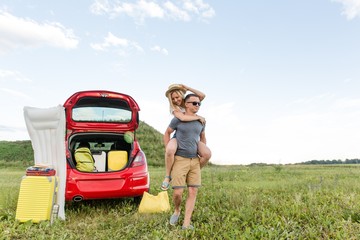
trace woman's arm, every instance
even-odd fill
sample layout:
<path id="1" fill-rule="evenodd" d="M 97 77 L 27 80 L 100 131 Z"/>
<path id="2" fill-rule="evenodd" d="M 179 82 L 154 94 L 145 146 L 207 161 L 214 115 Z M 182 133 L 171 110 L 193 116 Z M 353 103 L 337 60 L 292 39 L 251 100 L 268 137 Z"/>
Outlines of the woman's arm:
<path id="1" fill-rule="evenodd" d="M 202 92 L 196 89 L 194 89 L 183 84 L 180 84 L 185 90 L 190 91 L 199 96 L 201 102 L 205 97 L 207 96 Z"/>
<path id="2" fill-rule="evenodd" d="M 186 115 L 182 112 L 178 110 L 174 110 L 173 113 L 173 115 L 181 121 L 186 121 L 184 122 L 191 121 L 197 121 L 197 120 L 201 122 L 204 126 L 205 122 L 205 118 L 202 117 L 198 115 L 194 116 L 188 115 Z"/>

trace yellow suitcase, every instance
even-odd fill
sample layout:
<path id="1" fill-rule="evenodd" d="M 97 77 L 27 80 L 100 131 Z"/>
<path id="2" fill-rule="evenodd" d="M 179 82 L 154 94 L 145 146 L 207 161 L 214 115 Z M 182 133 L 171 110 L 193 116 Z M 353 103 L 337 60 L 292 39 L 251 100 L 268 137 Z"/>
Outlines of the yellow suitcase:
<path id="1" fill-rule="evenodd" d="M 125 151 L 115 150 L 113 150 L 108 152 L 108 163 L 107 161 L 108 167 L 108 171 L 116 171 L 120 170 L 124 168 L 128 162 L 128 153 Z"/>
<path id="2" fill-rule="evenodd" d="M 30 221 L 37 223 L 43 220 L 51 220 L 51 214 L 53 210 L 53 207 L 56 201 L 56 196 L 58 185 L 58 178 L 55 176 L 24 176 L 21 182 L 19 196 L 17 206 L 16 215 L 16 219 L 22 222 Z"/>

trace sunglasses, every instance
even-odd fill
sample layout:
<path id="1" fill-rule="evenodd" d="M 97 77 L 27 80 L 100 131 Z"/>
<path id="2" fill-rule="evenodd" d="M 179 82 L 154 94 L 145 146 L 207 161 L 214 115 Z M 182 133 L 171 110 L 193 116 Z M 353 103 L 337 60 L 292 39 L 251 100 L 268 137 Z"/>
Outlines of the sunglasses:
<path id="1" fill-rule="evenodd" d="M 201 102 L 186 102 L 188 103 L 192 103 L 193 106 L 201 106 Z"/>

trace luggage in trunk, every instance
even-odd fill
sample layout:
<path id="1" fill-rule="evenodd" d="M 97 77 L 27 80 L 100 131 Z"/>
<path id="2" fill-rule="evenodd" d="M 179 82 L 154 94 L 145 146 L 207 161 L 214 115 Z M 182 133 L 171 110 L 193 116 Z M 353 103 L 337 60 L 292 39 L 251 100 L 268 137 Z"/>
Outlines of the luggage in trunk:
<path id="1" fill-rule="evenodd" d="M 116 171 L 120 170 L 124 168 L 128 162 L 128 154 L 126 151 L 114 150 L 113 150 L 108 152 L 108 171 Z"/>

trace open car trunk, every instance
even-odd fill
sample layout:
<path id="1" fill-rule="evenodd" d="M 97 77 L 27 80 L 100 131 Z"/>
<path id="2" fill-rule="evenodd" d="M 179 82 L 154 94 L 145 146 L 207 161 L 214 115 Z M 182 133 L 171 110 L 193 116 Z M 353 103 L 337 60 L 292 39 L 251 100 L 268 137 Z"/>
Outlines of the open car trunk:
<path id="1" fill-rule="evenodd" d="M 90 147 L 91 154 L 95 163 L 96 170 L 93 172 L 95 173 L 119 171 L 127 167 L 132 163 L 133 159 L 132 152 L 133 154 L 133 144 L 129 143 L 124 140 L 124 134 L 110 133 L 77 133 L 70 137 L 68 146 L 71 153 L 71 155 L 68 161 L 71 167 L 75 168 L 76 164 L 75 153 L 79 146 L 80 142 L 85 142 L 89 143 Z M 112 156 L 116 155 L 116 162 L 112 162 Z M 121 158 L 121 161 L 118 160 Z"/>

